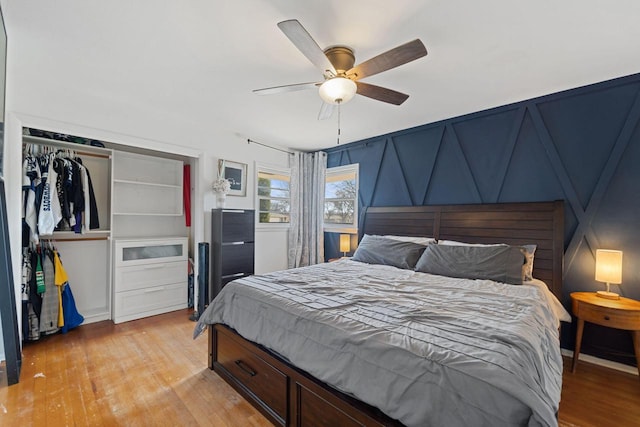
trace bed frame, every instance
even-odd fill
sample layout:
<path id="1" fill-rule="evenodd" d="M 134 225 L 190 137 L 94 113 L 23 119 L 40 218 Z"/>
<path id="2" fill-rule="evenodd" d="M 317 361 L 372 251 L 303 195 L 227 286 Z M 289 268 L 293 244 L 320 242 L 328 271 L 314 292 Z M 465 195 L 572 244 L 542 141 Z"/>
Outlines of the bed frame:
<path id="1" fill-rule="evenodd" d="M 209 328 L 209 366 L 276 425 L 287 426 L 319 425 L 324 426 L 378 426 L 401 425 L 398 421 L 391 419 L 376 409 L 334 389 L 293 366 L 273 352 L 243 338 L 225 325 L 217 324 Z M 364 210 L 360 225 L 360 234 L 388 234 L 412 236 L 431 236 L 437 239 L 457 240 L 472 243 L 537 244 L 533 276 L 544 281 L 556 296 L 561 300 L 564 239 L 563 201 L 522 203 L 393 207 L 371 207 Z"/>

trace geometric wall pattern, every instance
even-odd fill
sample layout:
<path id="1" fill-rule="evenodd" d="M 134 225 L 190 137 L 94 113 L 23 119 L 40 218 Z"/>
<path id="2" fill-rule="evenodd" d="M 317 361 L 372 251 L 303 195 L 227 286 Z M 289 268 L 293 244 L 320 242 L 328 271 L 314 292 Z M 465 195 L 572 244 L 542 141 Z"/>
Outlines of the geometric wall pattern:
<path id="1" fill-rule="evenodd" d="M 614 290 L 630 298 L 640 299 L 640 74 L 638 74 L 396 132 L 327 150 L 329 167 L 360 163 L 359 206 L 405 206 L 410 205 L 565 200 L 565 243 L 563 303 L 570 310 L 570 292 L 600 289 L 604 285 L 594 281 L 595 250 L 599 247 L 624 250 L 623 284 Z M 584 352 L 633 365 L 633 350 L 628 333 L 588 325 L 585 329 Z M 563 331 L 563 347 L 573 348 L 573 328 L 564 326 Z M 335 236 L 326 234 L 327 257 L 331 257 L 335 247 Z"/>

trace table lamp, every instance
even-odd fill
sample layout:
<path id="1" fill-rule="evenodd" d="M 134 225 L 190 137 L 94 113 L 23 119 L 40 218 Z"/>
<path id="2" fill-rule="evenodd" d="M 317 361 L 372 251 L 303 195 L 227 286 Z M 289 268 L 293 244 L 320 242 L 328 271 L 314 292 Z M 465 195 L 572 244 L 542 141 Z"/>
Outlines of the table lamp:
<path id="1" fill-rule="evenodd" d="M 351 248 L 350 249 L 350 244 L 351 236 L 348 234 L 340 234 L 339 247 L 340 252 L 343 252 L 343 256 L 346 257 L 347 252 L 349 252 Z"/>
<path id="2" fill-rule="evenodd" d="M 622 275 L 622 259 L 623 251 L 598 249 L 596 252 L 596 258 L 595 281 L 606 282 L 606 291 L 597 291 L 597 296 L 609 299 L 619 299 L 619 294 L 610 291 L 610 284 L 620 284 Z"/>

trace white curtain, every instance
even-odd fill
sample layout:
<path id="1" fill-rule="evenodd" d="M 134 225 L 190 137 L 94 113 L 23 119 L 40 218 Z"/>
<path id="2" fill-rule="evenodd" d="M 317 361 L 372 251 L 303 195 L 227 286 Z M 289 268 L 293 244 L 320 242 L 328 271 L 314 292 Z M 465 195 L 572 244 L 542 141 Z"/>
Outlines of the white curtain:
<path id="1" fill-rule="evenodd" d="M 327 158 L 326 152 L 320 152 L 311 153 L 297 153 L 292 157 L 291 172 L 291 209 L 288 258 L 288 267 L 291 268 L 311 265 L 324 262 L 324 246 L 323 223 L 325 182 Z"/>

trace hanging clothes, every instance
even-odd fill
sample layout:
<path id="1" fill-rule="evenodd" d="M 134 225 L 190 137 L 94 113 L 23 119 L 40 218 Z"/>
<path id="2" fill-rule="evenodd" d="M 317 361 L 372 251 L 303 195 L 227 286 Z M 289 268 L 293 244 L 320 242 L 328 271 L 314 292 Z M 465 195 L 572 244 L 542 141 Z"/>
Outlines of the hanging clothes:
<path id="1" fill-rule="evenodd" d="M 59 313 L 58 326 L 60 327 L 63 334 L 78 326 L 84 322 L 84 318 L 77 310 L 69 281 L 68 276 L 64 268 L 58 251 L 54 248 L 53 252 L 54 256 L 55 280 L 55 284 L 58 289 L 59 295 Z"/>
<path id="2" fill-rule="evenodd" d="M 67 331 L 76 327 L 83 323 L 84 317 L 78 312 L 76 307 L 74 298 L 69 285 L 64 286 L 62 293 L 62 301 L 64 316 L 64 325 L 61 330 L 63 334 L 67 332 Z"/>
<path id="3" fill-rule="evenodd" d="M 22 311 L 22 335 L 28 340 L 35 340 L 39 339 L 39 319 L 34 310 L 34 307 L 32 299 L 36 298 L 40 299 L 37 293 L 31 293 L 31 286 L 32 288 L 31 277 L 33 276 L 32 261 L 31 253 L 28 248 L 23 248 L 23 259 L 22 268 L 21 289 Z"/>
<path id="4" fill-rule="evenodd" d="M 88 229 L 99 229 L 100 225 L 98 213 L 97 203 L 91 177 L 89 170 L 85 168 L 86 170 L 88 183 L 89 197 L 89 202 L 90 220 L 88 223 Z"/>
<path id="5" fill-rule="evenodd" d="M 73 220 L 73 231 L 76 233 L 82 233 L 82 213 L 84 212 L 85 206 L 84 190 L 82 180 L 81 164 L 74 162 L 72 163 L 73 171 L 73 184 L 72 188 L 73 194 L 73 201 L 71 205 L 74 217 Z"/>
<path id="6" fill-rule="evenodd" d="M 21 296 L 23 307 L 23 336 L 26 341 L 37 341 L 41 336 L 53 334 L 59 331 L 63 333 L 78 326 L 84 322 L 84 318 L 77 310 L 69 282 L 69 277 L 62 263 L 60 252 L 49 242 L 47 247 L 42 246 L 23 248 L 23 256 Z M 38 281 L 42 284 L 40 293 L 38 289 Z"/>
<path id="7" fill-rule="evenodd" d="M 55 249 L 53 252 L 54 258 L 54 283 L 57 288 L 58 301 L 59 305 L 58 322 L 58 327 L 64 327 L 64 319 L 62 301 L 62 289 L 68 282 L 68 277 L 66 272 L 63 267 L 59 257 L 58 253 Z"/>
<path id="8" fill-rule="evenodd" d="M 58 300 L 58 291 L 55 282 L 55 271 L 53 262 L 52 251 L 48 249 L 43 249 L 41 255 L 44 272 L 45 291 L 42 298 L 42 309 L 40 319 L 40 334 L 50 335 L 59 331 L 58 324 L 59 307 Z"/>
<path id="9" fill-rule="evenodd" d="M 51 235 L 56 231 L 73 231 L 84 234 L 89 230 L 99 228 L 99 215 L 90 172 L 72 150 L 60 150 L 46 145 L 26 144 L 22 167 L 22 199 L 23 255 L 21 293 L 23 313 L 22 330 L 24 340 L 34 341 L 59 331 L 65 332 L 81 324 L 85 319 L 77 310 L 69 282 L 69 278 L 62 264 L 60 255 L 50 242 L 43 246 L 43 236 Z"/>
<path id="10" fill-rule="evenodd" d="M 81 233 L 85 233 L 89 229 L 90 217 L 88 179 L 86 169 L 81 163 L 79 164 L 82 187 L 82 190 L 84 202 L 84 209 L 82 210 L 81 223 Z"/>
<path id="11" fill-rule="evenodd" d="M 35 249 L 33 250 L 29 250 L 29 254 L 32 274 L 28 281 L 29 285 L 28 292 L 29 297 L 28 306 L 28 331 L 25 337 L 29 340 L 38 340 L 40 336 L 40 332 L 39 321 L 41 312 L 42 300 L 41 296 L 37 291 L 37 279 L 36 270 L 33 266 L 37 266 L 40 255 Z"/>
<path id="12" fill-rule="evenodd" d="M 90 173 L 87 167 L 82 164 L 82 159 L 66 149 L 53 152 L 47 147 L 48 152 L 35 154 L 31 152 L 26 152 L 23 164 L 22 206 L 23 226 L 23 245 L 30 243 L 37 245 L 41 235 L 51 235 L 56 230 L 60 231 L 71 230 L 77 233 L 85 233 L 89 230 L 100 228 L 97 204 Z"/>
<path id="13" fill-rule="evenodd" d="M 38 243 L 39 239 L 37 231 L 37 227 L 36 188 L 40 185 L 41 177 L 39 163 L 34 156 L 27 156 L 23 163 L 23 211 L 24 225 L 29 226 L 29 241 L 34 244 Z"/>
<path id="14" fill-rule="evenodd" d="M 55 170 L 54 165 L 54 154 L 50 154 L 47 162 L 47 171 L 46 176 L 43 176 L 43 187 L 42 198 L 38 215 L 38 232 L 42 235 L 51 235 L 62 218 L 61 208 L 57 190 L 57 183 L 58 175 Z"/>
<path id="15" fill-rule="evenodd" d="M 42 258 L 39 252 L 37 252 L 36 263 L 35 278 L 36 282 L 36 291 L 38 295 L 42 295 L 46 290 L 44 275 L 44 270 L 42 264 Z"/>
<path id="16" fill-rule="evenodd" d="M 67 165 L 70 165 L 69 161 L 63 158 L 56 158 L 54 161 L 54 169 L 58 176 L 56 187 L 60 204 L 62 217 L 62 221 L 68 222 L 71 216 L 71 213 L 69 209 L 69 195 L 67 182 L 68 181 Z"/>

